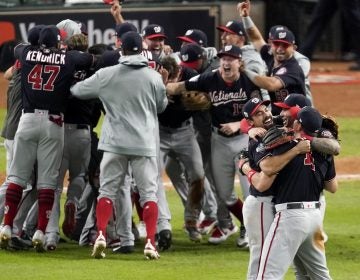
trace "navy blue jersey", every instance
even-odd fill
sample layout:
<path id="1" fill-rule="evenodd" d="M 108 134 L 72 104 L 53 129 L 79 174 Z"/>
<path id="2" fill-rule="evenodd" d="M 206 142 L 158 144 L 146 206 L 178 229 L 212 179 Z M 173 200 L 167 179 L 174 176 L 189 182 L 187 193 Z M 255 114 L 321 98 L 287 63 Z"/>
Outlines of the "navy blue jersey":
<path id="1" fill-rule="evenodd" d="M 221 124 L 239 121 L 244 117 L 241 112 L 244 104 L 253 97 L 257 97 L 261 99 L 260 89 L 255 85 L 244 75 L 240 75 L 239 79 L 231 84 L 227 84 L 222 78 L 218 70 L 217 71 L 203 73 L 189 80 L 185 81 L 186 90 L 196 90 L 206 92 L 208 93 L 212 104 L 210 109 L 212 125 L 219 128 Z"/>
<path id="2" fill-rule="evenodd" d="M 291 93 L 296 93 L 306 95 L 305 82 L 305 76 L 302 70 L 294 56 L 287 60 L 283 62 L 280 66 L 274 67 L 274 58 L 271 51 L 270 45 L 265 45 L 261 48 L 260 53 L 262 58 L 265 62 L 267 66 L 268 70 L 268 76 L 274 76 L 280 79 L 283 84 L 283 88 L 274 92 L 269 92 L 270 97 L 272 102 L 283 102 L 286 96 Z M 273 106 L 276 112 L 273 113 L 277 115 L 281 110 L 275 106 Z"/>
<path id="3" fill-rule="evenodd" d="M 181 95 L 172 96 L 173 102 L 169 103 L 164 112 L 158 115 L 159 123 L 164 126 L 174 128 L 179 128 L 182 123 L 190 118 L 194 112 L 185 110 L 185 109 L 181 101 Z M 179 81 L 187 80 L 199 74 L 196 71 L 188 67 L 181 66 L 181 74 Z"/>
<path id="4" fill-rule="evenodd" d="M 69 51 L 65 52 L 61 50 L 53 48 L 43 50 L 39 48 L 41 47 L 28 45 L 18 50 L 20 62 L 22 66 L 21 73 L 21 78 L 23 98 L 23 106 L 25 110 L 38 109 L 50 110 L 56 112 L 60 112 L 64 113 L 70 93 L 70 87 L 72 83 L 74 72 L 81 69 L 90 68 L 93 63 L 93 55 L 76 51 Z"/>
<path id="5" fill-rule="evenodd" d="M 336 175 L 335 170 L 334 161 L 332 156 L 325 156 L 319 153 L 312 151 L 314 152 L 298 155 L 285 166 L 279 173 L 274 181 L 279 185 L 275 199 L 275 204 L 279 204 L 288 202 L 311 201 L 318 201 L 324 186 L 324 182 L 333 179 Z M 293 141 L 285 144 L 274 149 L 272 153 L 274 156 L 285 152 L 292 148 L 297 144 Z"/>
<path id="6" fill-rule="evenodd" d="M 249 154 L 249 164 L 252 169 L 258 172 L 261 172 L 261 169 L 259 165 L 261 161 L 262 160 L 267 157 L 271 155 L 271 153 L 264 148 L 263 142 L 259 138 L 257 142 L 253 139 L 250 139 L 249 142 L 248 150 Z M 251 183 L 250 186 L 250 194 L 257 197 L 258 196 L 272 196 L 275 194 L 276 190 L 276 186 L 275 182 L 274 182 L 271 187 L 267 190 L 263 192 L 259 192 Z"/>

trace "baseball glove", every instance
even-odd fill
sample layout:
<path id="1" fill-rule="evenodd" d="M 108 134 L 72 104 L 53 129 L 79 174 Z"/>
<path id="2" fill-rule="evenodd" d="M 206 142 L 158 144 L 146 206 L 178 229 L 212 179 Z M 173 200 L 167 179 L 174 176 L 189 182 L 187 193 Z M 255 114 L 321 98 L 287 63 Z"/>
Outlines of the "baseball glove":
<path id="1" fill-rule="evenodd" d="M 249 162 L 249 154 L 247 150 L 243 149 L 243 151 L 242 149 L 238 155 L 237 155 L 239 159 L 238 166 L 239 172 L 243 175 L 247 175 L 243 172 L 242 168 L 245 163 Z"/>
<path id="2" fill-rule="evenodd" d="M 82 34 L 75 34 L 65 41 L 68 47 L 68 50 L 74 50 L 81 51 L 85 52 L 88 48 L 88 39 L 86 35 Z"/>
<path id="3" fill-rule="evenodd" d="M 323 120 L 322 122 L 322 126 L 321 128 L 318 136 L 320 137 L 327 138 L 333 138 L 338 139 L 338 125 L 336 121 L 333 117 L 325 115 L 322 115 Z"/>
<path id="4" fill-rule="evenodd" d="M 181 101 L 184 106 L 186 110 L 196 111 L 201 110 L 206 110 L 210 108 L 211 104 L 211 102 L 207 93 L 196 91 L 186 91 L 181 94 Z"/>
<path id="5" fill-rule="evenodd" d="M 294 139 L 294 132 L 292 131 L 287 131 L 285 128 L 277 126 L 272 126 L 266 133 L 262 140 L 266 149 L 269 150 L 279 146 L 285 143 L 289 142 Z"/>

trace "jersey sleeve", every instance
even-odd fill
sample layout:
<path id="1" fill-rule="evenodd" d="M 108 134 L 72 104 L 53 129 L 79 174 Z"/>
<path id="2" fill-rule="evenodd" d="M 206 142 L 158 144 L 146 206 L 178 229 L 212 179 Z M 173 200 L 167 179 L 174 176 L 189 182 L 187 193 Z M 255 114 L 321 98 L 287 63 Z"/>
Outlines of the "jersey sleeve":
<path id="1" fill-rule="evenodd" d="M 100 91 L 101 93 L 100 86 L 101 82 L 100 75 L 101 70 L 100 70 L 95 73 L 95 74 L 88 78 L 83 81 L 80 81 L 70 88 L 71 94 L 80 99 L 85 99 L 98 98 L 99 96 Z"/>
<path id="2" fill-rule="evenodd" d="M 190 91 L 194 90 L 198 91 L 202 91 L 207 92 L 207 86 L 206 79 L 207 75 L 205 74 L 200 74 L 185 81 L 185 86 L 186 90 Z"/>
<path id="3" fill-rule="evenodd" d="M 292 86 L 295 86 L 299 84 L 304 84 L 304 75 L 302 70 L 296 61 L 296 64 L 292 63 L 288 63 L 282 67 L 277 70 L 274 74 L 274 77 L 276 77 L 281 80 L 285 88 Z"/>
<path id="4" fill-rule="evenodd" d="M 324 181 L 325 179 L 325 181 L 329 181 L 333 179 L 336 175 L 335 165 L 334 161 L 334 157 L 332 155 L 329 160 L 329 167 L 325 175 Z"/>
<path id="5" fill-rule="evenodd" d="M 88 53 L 81 52 L 79 51 L 73 50 L 68 52 L 71 56 L 71 61 L 74 65 L 76 70 L 88 69 L 94 66 L 95 60 L 93 55 Z"/>

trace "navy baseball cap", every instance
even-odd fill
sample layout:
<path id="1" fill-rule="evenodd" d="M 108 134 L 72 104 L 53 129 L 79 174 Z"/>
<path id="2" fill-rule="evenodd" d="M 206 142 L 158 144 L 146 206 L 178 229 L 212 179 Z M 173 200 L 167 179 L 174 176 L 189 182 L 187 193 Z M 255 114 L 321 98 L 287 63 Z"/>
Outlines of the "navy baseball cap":
<path id="1" fill-rule="evenodd" d="M 144 28 L 142 32 L 142 36 L 147 39 L 162 38 L 166 39 L 167 37 L 165 34 L 164 29 L 163 27 L 157 24 L 150 24 Z"/>
<path id="2" fill-rule="evenodd" d="M 40 31 L 39 38 L 39 45 L 43 45 L 46 47 L 57 47 L 57 46 L 60 41 L 60 30 L 54 25 L 49 25 L 51 26 L 46 26 Z"/>
<path id="3" fill-rule="evenodd" d="M 268 39 L 273 40 L 276 32 L 277 31 L 282 30 L 280 31 L 289 30 L 288 27 L 287 27 L 283 25 L 275 25 L 271 27 L 269 31 Z"/>
<path id="4" fill-rule="evenodd" d="M 196 62 L 203 57 L 204 57 L 204 50 L 201 46 L 196 43 L 189 43 L 191 44 L 184 45 L 180 50 L 180 52 L 181 64 L 191 68 L 195 68 L 196 66 Z"/>
<path id="5" fill-rule="evenodd" d="M 44 25 L 37 25 L 35 26 L 29 30 L 28 35 L 28 42 L 32 45 L 38 45 L 39 37 L 41 30 L 46 26 Z"/>
<path id="6" fill-rule="evenodd" d="M 125 23 L 118 24 L 115 26 L 116 36 L 119 38 L 124 34 L 127 32 L 131 31 L 138 32 L 137 28 L 132 23 L 128 22 L 123 22 Z"/>
<path id="7" fill-rule="evenodd" d="M 289 30 L 277 30 L 276 32 L 275 30 L 274 36 L 272 40 L 272 42 L 278 42 L 287 44 L 291 44 L 291 45 L 295 44 L 295 37 L 293 33 Z"/>
<path id="8" fill-rule="evenodd" d="M 228 21 L 225 26 L 220 26 L 216 27 L 218 30 L 241 36 L 246 36 L 246 33 L 242 22 L 241 21 L 237 21 L 233 20 L 235 21 Z"/>
<path id="9" fill-rule="evenodd" d="M 242 109 L 242 113 L 243 115 L 246 119 L 250 119 L 254 114 L 258 108 L 262 105 L 268 106 L 271 102 L 268 100 L 262 100 L 258 98 L 252 98 L 246 102 Z"/>
<path id="10" fill-rule="evenodd" d="M 122 46 L 121 47 L 123 51 L 129 51 L 136 52 L 140 53 L 142 50 L 142 38 L 140 34 L 134 31 L 129 31 L 124 34 L 123 34 L 121 38 L 120 38 L 122 42 Z"/>
<path id="11" fill-rule="evenodd" d="M 78 24 L 80 28 L 82 34 L 87 35 L 88 35 L 87 26 L 86 27 L 85 23 L 78 21 L 76 21 Z"/>
<path id="12" fill-rule="evenodd" d="M 310 100 L 306 98 L 303 94 L 292 93 L 287 96 L 286 97 L 283 102 L 275 102 L 274 105 L 276 105 L 278 107 L 285 109 L 289 109 L 292 107 L 297 106 L 301 108 L 305 107 L 306 106 L 311 106 L 311 104 Z"/>
<path id="13" fill-rule="evenodd" d="M 242 49 L 237 46 L 233 45 L 230 45 L 226 46 L 217 53 L 217 56 L 220 58 L 224 56 L 230 56 L 236 58 L 242 58 Z"/>
<path id="14" fill-rule="evenodd" d="M 314 108 L 309 106 L 306 106 L 300 110 L 297 115 L 297 119 L 301 124 L 303 129 L 307 134 L 312 135 L 316 134 L 320 129 L 321 128 L 323 119 L 320 113 Z"/>
<path id="15" fill-rule="evenodd" d="M 208 43 L 207 36 L 202 30 L 196 29 L 190 29 L 188 30 L 187 30 L 184 36 L 178 36 L 177 38 L 181 40 L 182 41 L 190 43 L 196 43 L 200 45 L 200 46 L 207 47 L 207 41 Z"/>

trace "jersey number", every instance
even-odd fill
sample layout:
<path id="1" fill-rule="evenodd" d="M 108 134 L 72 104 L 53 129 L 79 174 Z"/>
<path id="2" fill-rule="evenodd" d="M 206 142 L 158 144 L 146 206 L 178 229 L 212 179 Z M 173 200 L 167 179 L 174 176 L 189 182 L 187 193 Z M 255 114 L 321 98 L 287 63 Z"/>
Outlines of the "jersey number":
<path id="1" fill-rule="evenodd" d="M 52 65 L 46 65 L 36 64 L 33 68 L 28 75 L 28 83 L 32 85 L 32 89 L 35 90 L 53 91 L 54 89 L 54 83 L 60 71 L 60 66 Z M 45 83 L 42 77 L 43 73 L 50 73 L 49 77 Z"/>
<path id="2" fill-rule="evenodd" d="M 233 116 L 237 116 L 241 114 L 242 108 L 243 105 L 241 104 L 233 103 Z"/>
<path id="3" fill-rule="evenodd" d="M 309 165 L 311 169 L 311 170 L 315 171 L 315 167 L 314 160 L 311 153 L 307 153 L 305 154 L 304 165 Z"/>

